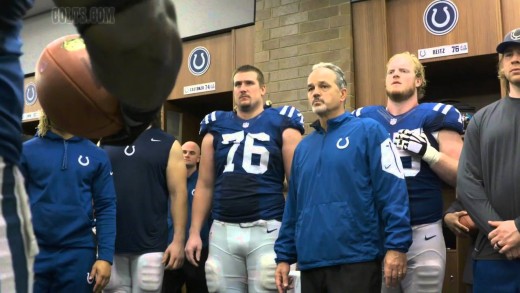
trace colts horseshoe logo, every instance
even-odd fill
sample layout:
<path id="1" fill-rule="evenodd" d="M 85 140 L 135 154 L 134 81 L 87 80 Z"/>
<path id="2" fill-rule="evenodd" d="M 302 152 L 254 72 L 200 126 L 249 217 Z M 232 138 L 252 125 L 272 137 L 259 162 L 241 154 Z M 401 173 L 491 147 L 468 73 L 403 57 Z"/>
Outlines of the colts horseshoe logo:
<path id="1" fill-rule="evenodd" d="M 89 164 L 89 160 L 88 156 L 85 156 L 85 161 L 83 161 L 83 157 L 81 154 L 78 158 L 78 163 L 83 166 L 88 166 Z"/>
<path id="2" fill-rule="evenodd" d="M 425 27 L 431 34 L 436 35 L 444 35 L 448 33 L 454 29 L 458 21 L 459 14 L 456 5 L 452 1 L 448 0 L 436 0 L 428 5 L 424 12 L 423 18 L 423 22 Z"/>
<path id="3" fill-rule="evenodd" d="M 35 83 L 32 83 L 32 82 L 28 84 L 26 89 L 25 90 L 25 104 L 29 106 L 35 104 L 35 103 L 37 99 L 37 93 Z"/>
<path id="4" fill-rule="evenodd" d="M 195 76 L 199 76 L 205 73 L 209 69 L 211 58 L 209 51 L 204 47 L 200 46 L 193 49 L 189 55 L 188 60 L 188 67 L 190 72 Z"/>
<path id="5" fill-rule="evenodd" d="M 520 40 L 520 29 L 517 29 L 511 32 L 511 39 L 514 40 Z"/>
<path id="6" fill-rule="evenodd" d="M 344 138 L 340 138 L 337 142 L 336 147 L 339 149 L 344 149 L 348 147 L 349 145 L 349 137 L 345 137 L 345 142 L 343 143 L 341 143 L 343 139 Z"/>
<path id="7" fill-rule="evenodd" d="M 125 155 L 130 156 L 132 156 L 135 152 L 135 146 L 133 145 L 132 144 L 131 149 L 131 151 L 129 151 L 127 150 L 131 147 L 129 146 L 126 146 L 124 150 Z"/>

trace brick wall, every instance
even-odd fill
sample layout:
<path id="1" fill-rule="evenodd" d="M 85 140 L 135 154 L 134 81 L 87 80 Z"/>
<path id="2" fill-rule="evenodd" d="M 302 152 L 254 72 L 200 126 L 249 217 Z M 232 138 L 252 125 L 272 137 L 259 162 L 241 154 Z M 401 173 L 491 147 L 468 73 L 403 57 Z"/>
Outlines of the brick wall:
<path id="1" fill-rule="evenodd" d="M 272 101 L 274 106 L 283 105 L 292 105 L 296 107 L 303 113 L 306 123 L 306 133 L 310 133 L 308 125 L 316 119 L 308 104 L 306 88 L 307 77 L 313 65 L 319 62 L 331 62 L 341 67 L 345 72 L 348 84 L 349 96 L 347 103 L 347 110 L 352 110 L 353 100 L 352 71 L 352 47 L 351 4 L 349 0 L 256 0 L 255 47 L 255 65 L 261 69 L 266 75 L 268 98 Z"/>

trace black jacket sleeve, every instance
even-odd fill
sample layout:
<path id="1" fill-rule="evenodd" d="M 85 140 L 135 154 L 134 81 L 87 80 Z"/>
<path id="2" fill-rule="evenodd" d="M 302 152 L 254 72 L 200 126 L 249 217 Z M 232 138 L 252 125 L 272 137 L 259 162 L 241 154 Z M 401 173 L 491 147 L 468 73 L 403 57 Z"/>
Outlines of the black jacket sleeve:
<path id="1" fill-rule="evenodd" d="M 104 23 L 92 23 L 88 17 L 73 19 L 76 26 L 85 42 L 91 61 L 92 68 L 96 76 L 106 89 L 119 100 L 125 127 L 121 132 L 111 137 L 104 138 L 104 144 L 116 144 L 125 145 L 132 141 L 148 126 L 172 91 L 182 62 L 182 44 L 179 33 L 174 5 L 171 0 L 66 0 L 53 0 L 59 7 L 85 7 L 88 12 L 92 8 L 104 6 L 114 8 L 114 21 L 108 25 Z"/>

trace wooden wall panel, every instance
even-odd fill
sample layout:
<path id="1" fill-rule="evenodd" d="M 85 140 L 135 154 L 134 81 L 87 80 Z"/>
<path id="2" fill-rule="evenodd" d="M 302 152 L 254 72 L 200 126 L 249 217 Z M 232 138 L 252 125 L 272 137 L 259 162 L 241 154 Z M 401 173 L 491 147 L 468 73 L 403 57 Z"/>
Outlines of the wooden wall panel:
<path id="1" fill-rule="evenodd" d="M 502 37 L 508 32 L 516 28 L 520 27 L 520 0 L 501 0 L 502 30 L 500 36 Z"/>
<path id="2" fill-rule="evenodd" d="M 416 54 L 419 49 L 462 43 L 467 42 L 469 49 L 469 53 L 464 55 L 459 55 L 435 58 L 435 60 L 443 60 L 488 54 L 495 52 L 497 42 L 502 38 L 500 14 L 500 2 L 496 0 L 451 0 L 457 6 L 459 13 L 459 18 L 456 27 L 446 35 L 438 36 L 429 33 L 424 26 L 423 21 L 423 15 L 426 8 L 433 0 L 393 0 L 387 2 L 387 10 L 389 51 L 390 55 L 404 51 L 409 51 Z M 518 7 L 518 0 L 511 0 L 516 2 Z"/>
<path id="3" fill-rule="evenodd" d="M 386 4 L 385 0 L 372 0 L 352 3 L 352 7 L 354 62 L 355 109 L 367 105 L 379 104 L 382 105 L 386 104 L 385 86 L 384 82 L 385 78 L 385 66 L 388 57 L 387 40 L 386 13 Z"/>
<path id="4" fill-rule="evenodd" d="M 232 90 L 232 84 L 230 78 L 233 68 L 233 50 L 232 33 L 230 32 L 218 35 L 190 41 L 183 42 L 183 59 L 180 71 L 174 88 L 168 99 L 171 100 L 218 93 Z M 202 46 L 209 50 L 211 57 L 211 61 L 209 69 L 203 75 L 197 76 L 191 74 L 188 68 L 188 58 L 191 51 L 197 46 Z M 199 84 L 208 83 L 214 81 L 216 87 L 214 91 L 184 95 L 184 87 Z"/>

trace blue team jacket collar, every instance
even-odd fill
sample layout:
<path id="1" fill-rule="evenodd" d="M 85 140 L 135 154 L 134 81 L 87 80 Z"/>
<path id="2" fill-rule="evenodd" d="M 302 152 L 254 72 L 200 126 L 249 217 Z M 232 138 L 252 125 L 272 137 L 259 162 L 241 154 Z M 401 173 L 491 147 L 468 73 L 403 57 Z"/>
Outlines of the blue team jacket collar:
<path id="1" fill-rule="evenodd" d="M 55 133 L 50 130 L 48 130 L 44 136 L 46 138 L 54 140 L 65 140 L 64 138 L 59 135 Z M 81 139 L 80 137 L 74 136 L 70 138 L 65 141 L 80 141 Z M 37 134 L 34 136 L 38 136 L 38 132 Z"/>
<path id="2" fill-rule="evenodd" d="M 338 127 L 344 123 L 346 121 L 352 119 L 353 115 L 348 112 L 346 112 L 341 115 L 331 119 L 330 118 L 327 122 L 328 126 L 328 129 L 334 129 Z M 310 125 L 310 126 L 314 128 L 316 130 L 320 132 L 325 132 L 323 128 L 321 126 L 319 119 L 315 121 Z"/>

